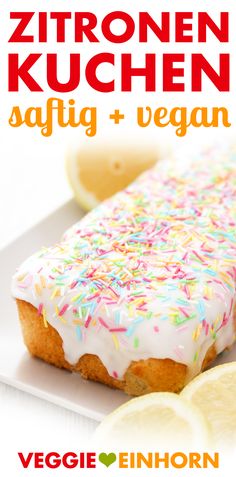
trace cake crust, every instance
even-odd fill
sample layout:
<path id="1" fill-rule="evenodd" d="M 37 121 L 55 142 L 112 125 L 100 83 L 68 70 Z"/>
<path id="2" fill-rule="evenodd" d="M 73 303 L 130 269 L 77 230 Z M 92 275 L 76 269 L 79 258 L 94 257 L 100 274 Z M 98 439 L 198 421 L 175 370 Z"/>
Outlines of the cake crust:
<path id="1" fill-rule="evenodd" d="M 84 354 L 75 365 L 69 364 L 65 358 L 61 338 L 57 331 L 49 324 L 45 325 L 43 318 L 34 306 L 22 300 L 17 300 L 18 311 L 25 344 L 31 355 L 40 359 L 59 368 L 63 368 L 72 372 L 78 372 L 83 378 L 99 382 L 114 388 L 122 390 L 130 395 L 137 396 L 153 392 L 161 391 L 178 393 L 183 389 L 186 383 L 188 369 L 186 365 L 174 361 L 170 359 L 162 359 L 150 358 L 146 360 L 134 361 L 128 367 L 122 380 L 116 379 L 109 375 L 107 370 L 97 355 L 89 354 Z M 213 344 L 207 352 L 202 367 L 202 371 L 207 368 L 217 355 L 216 350 Z"/>

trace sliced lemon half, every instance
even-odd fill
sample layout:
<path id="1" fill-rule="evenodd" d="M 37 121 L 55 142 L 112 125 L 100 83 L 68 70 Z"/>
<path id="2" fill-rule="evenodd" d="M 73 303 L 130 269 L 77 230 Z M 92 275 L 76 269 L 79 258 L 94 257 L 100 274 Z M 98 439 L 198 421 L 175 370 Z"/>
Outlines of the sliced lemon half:
<path id="1" fill-rule="evenodd" d="M 220 449 L 231 450 L 232 448 L 236 450 L 236 362 L 233 362 L 218 366 L 203 373 L 196 378 L 182 391 L 181 396 L 199 408 L 207 420 L 210 426 L 213 439 L 213 444 Z"/>
<path id="2" fill-rule="evenodd" d="M 172 393 L 152 393 L 141 397 L 130 400 L 105 418 L 95 432 L 95 442 L 113 448 L 126 448 L 141 449 L 146 448 L 150 450 L 155 449 L 174 450 L 175 452 L 179 450 L 207 448 L 209 441 L 209 431 L 207 423 L 202 414 L 197 407 L 179 396 Z"/>
<path id="3" fill-rule="evenodd" d="M 68 178 L 76 200 L 81 207 L 86 210 L 90 210 L 96 206 L 101 202 L 126 187 L 143 172 L 153 166 L 156 162 L 158 158 L 158 152 L 153 148 L 145 146 L 117 145 L 101 145 L 81 147 L 80 149 L 73 148 L 68 154 L 66 160 L 66 169 Z"/>

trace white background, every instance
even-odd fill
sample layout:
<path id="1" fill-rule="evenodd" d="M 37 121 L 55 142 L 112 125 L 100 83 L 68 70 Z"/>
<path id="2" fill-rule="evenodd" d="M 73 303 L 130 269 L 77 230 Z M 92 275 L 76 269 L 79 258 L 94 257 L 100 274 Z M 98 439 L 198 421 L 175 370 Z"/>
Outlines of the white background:
<path id="1" fill-rule="evenodd" d="M 102 95 L 94 92 L 83 84 L 77 93 L 66 96 L 76 98 L 79 106 L 98 106 L 101 110 L 102 126 L 99 130 L 99 135 L 105 141 L 107 136 L 112 136 L 115 140 L 124 142 L 128 136 L 136 140 L 152 141 L 159 145 L 171 144 L 174 149 L 183 145 L 192 150 L 202 143 L 213 143 L 216 137 L 223 142 L 227 141 L 227 137 L 234 134 L 234 130 L 191 130 L 185 139 L 178 139 L 171 128 L 159 131 L 154 128 L 140 131 L 133 125 L 133 111 L 138 104 L 170 107 L 179 106 L 229 106 L 231 120 L 235 125 L 236 105 L 236 83 L 235 48 L 236 42 L 235 1 L 221 0 L 197 0 L 164 0 L 159 2 L 150 0 L 136 0 L 135 2 L 98 0 L 75 1 L 53 0 L 28 1 L 24 0 L 10 0 L 1 6 L 0 29 L 1 38 L 0 59 L 0 159 L 1 163 L 0 178 L 0 247 L 2 247 L 71 197 L 64 170 L 65 155 L 71 142 L 93 141 L 85 138 L 84 131 L 57 130 L 52 138 L 44 139 L 38 130 L 25 128 L 13 129 L 8 126 L 8 119 L 13 104 L 20 104 L 24 107 L 43 104 L 50 95 L 50 90 L 43 94 L 30 94 L 23 86 L 19 94 L 7 94 L 7 52 L 48 51 L 59 51 L 64 58 L 69 50 L 78 51 L 78 45 L 57 45 L 51 40 L 50 47 L 43 45 L 8 45 L 7 41 L 12 31 L 12 24 L 9 20 L 9 11 L 19 10 L 64 11 L 82 10 L 93 11 L 101 18 L 107 12 L 117 9 L 124 10 L 136 16 L 138 11 L 148 11 L 154 15 L 161 11 L 209 10 L 217 20 L 217 12 L 231 9 L 231 32 L 230 45 L 220 45 L 216 39 L 211 36 L 207 45 L 162 45 L 153 40 L 149 45 L 137 46 L 136 39 L 127 44 L 116 48 L 105 41 L 98 45 L 86 43 L 79 47 L 84 61 L 99 51 L 133 52 L 138 65 L 142 65 L 142 55 L 145 51 L 162 53 L 163 49 L 170 52 L 202 52 L 214 62 L 219 51 L 232 51 L 232 91 L 228 94 L 219 94 L 208 82 L 204 82 L 204 94 L 181 93 L 173 94 L 142 94 L 143 80 L 135 82 L 134 94 L 116 94 Z M 86 436 L 90 436 L 95 424 L 86 419 L 48 404 L 4 386 L 0 384 L 1 437 L 6 439 L 4 454 L 11 461 L 13 470 L 15 464 L 13 454 L 13 436 L 15 444 L 19 443 L 28 450 L 31 441 L 31 449 L 38 445 L 44 447 L 44 440 L 51 440 L 53 448 L 73 442 L 80 444 Z M 107 119 L 110 112 L 117 106 L 123 109 L 131 120 L 127 123 L 111 128 Z M 37 74 L 43 79 L 43 67 Z M 8 467 L 4 474 L 13 476 Z M 186 77 L 189 78 L 189 70 L 186 66 Z"/>

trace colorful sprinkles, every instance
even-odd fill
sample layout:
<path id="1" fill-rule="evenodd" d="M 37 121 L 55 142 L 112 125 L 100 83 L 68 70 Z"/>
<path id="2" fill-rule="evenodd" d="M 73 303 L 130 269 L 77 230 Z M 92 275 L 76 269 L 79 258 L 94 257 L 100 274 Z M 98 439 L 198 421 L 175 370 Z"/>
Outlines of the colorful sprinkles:
<path id="1" fill-rule="evenodd" d="M 97 340 L 101 340 L 100 358 L 106 362 L 106 352 L 110 357 L 110 350 L 129 361 L 150 357 L 169 357 L 190 365 L 204 359 L 200 350 L 217 342 L 219 336 L 222 349 L 233 341 L 232 334 L 236 279 L 236 156 L 232 152 L 230 157 L 220 159 L 205 157 L 201 160 L 197 159 L 190 167 L 180 171 L 177 164 L 166 161 L 143 175 L 129 187 L 94 210 L 66 233 L 61 243 L 50 248 L 42 249 L 31 261 L 24 263 L 14 278 L 13 291 L 15 297 L 24 298 L 38 307 L 38 316 L 42 316 L 46 327 L 51 322 L 51 308 L 55 309 L 53 317 L 60 321 L 60 330 L 63 339 L 63 326 L 73 328 L 79 346 L 92 334 L 98 334 Z M 111 363 L 111 375 L 116 378 L 121 377 L 122 372 Z M 232 331 L 223 338 L 224 328 L 230 327 Z"/>

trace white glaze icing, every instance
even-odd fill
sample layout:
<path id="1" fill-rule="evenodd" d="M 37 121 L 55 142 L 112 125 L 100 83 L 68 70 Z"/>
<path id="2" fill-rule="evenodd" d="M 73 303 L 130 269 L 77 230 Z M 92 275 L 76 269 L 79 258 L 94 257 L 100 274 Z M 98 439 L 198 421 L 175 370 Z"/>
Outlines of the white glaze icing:
<path id="1" fill-rule="evenodd" d="M 149 358 L 169 358 L 189 366 L 189 378 L 199 372 L 207 350 L 215 343 L 218 354 L 234 342 L 233 314 L 235 303 L 236 265 L 236 158 L 232 153 L 230 157 L 214 160 L 210 165 L 206 156 L 192 164 L 176 164 L 165 160 L 143 175 L 129 187 L 95 209 L 66 232 L 61 243 L 48 249 L 44 249 L 23 263 L 13 277 L 12 292 L 14 297 L 32 303 L 61 336 L 66 360 L 74 365 L 83 354 L 90 353 L 99 356 L 111 376 L 121 379 L 131 362 Z"/>

